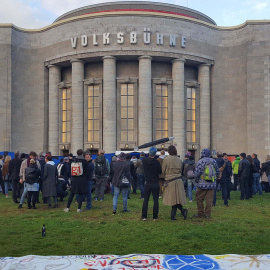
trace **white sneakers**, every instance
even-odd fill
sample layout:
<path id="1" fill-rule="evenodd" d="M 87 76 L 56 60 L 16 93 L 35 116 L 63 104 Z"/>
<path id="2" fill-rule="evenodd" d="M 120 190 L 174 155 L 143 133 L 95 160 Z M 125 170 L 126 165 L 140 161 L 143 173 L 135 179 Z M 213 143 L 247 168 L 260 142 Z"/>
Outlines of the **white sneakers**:
<path id="1" fill-rule="evenodd" d="M 83 211 L 81 209 L 77 209 L 78 214 L 79 213 Z"/>
<path id="2" fill-rule="evenodd" d="M 64 211 L 65 212 L 69 212 L 69 208 L 65 208 Z"/>

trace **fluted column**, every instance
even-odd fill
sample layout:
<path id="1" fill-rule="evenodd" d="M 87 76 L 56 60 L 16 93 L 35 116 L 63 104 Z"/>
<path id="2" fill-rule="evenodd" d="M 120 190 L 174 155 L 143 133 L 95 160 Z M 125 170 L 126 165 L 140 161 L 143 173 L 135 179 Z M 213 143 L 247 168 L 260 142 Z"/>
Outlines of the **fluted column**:
<path id="1" fill-rule="evenodd" d="M 56 65 L 50 65 L 48 66 L 49 70 L 49 99 L 48 128 L 48 150 L 52 152 L 52 155 L 59 155 L 59 90 L 58 85 L 61 81 L 61 67 Z"/>
<path id="2" fill-rule="evenodd" d="M 200 85 L 200 151 L 204 148 L 209 148 L 209 150 L 211 146 L 210 139 L 210 127 L 211 129 L 210 122 L 211 122 L 210 115 L 210 68 L 211 64 L 201 64 L 198 68 L 198 81 Z"/>
<path id="3" fill-rule="evenodd" d="M 108 153 L 114 153 L 116 150 L 116 138 L 117 134 L 116 129 L 117 124 L 116 117 L 116 58 L 112 56 L 104 56 L 103 59 L 103 149 Z"/>
<path id="4" fill-rule="evenodd" d="M 84 130 L 83 126 L 84 120 L 84 97 L 83 93 L 84 93 L 83 89 L 84 89 L 83 85 L 84 73 L 84 61 L 77 59 L 73 59 L 75 60 L 71 60 L 72 66 L 72 79 L 71 102 L 71 151 L 75 156 L 78 149 L 83 149 L 84 143 Z"/>
<path id="5" fill-rule="evenodd" d="M 173 90 L 173 105 L 172 103 L 173 111 L 173 136 L 175 137 L 174 141 L 176 145 L 177 151 L 181 158 L 183 159 L 186 152 L 186 140 L 185 117 L 185 96 L 184 91 L 185 87 L 184 74 L 184 66 L 186 61 L 183 59 L 174 59 L 172 62 L 172 68 Z"/>
<path id="6" fill-rule="evenodd" d="M 151 142 L 153 138 L 152 134 L 153 130 L 152 123 L 152 89 L 151 82 L 152 78 L 151 71 L 151 65 L 152 57 L 148 56 L 142 56 L 138 58 L 139 60 L 139 80 L 138 103 L 138 145 L 145 144 L 143 143 Z"/>

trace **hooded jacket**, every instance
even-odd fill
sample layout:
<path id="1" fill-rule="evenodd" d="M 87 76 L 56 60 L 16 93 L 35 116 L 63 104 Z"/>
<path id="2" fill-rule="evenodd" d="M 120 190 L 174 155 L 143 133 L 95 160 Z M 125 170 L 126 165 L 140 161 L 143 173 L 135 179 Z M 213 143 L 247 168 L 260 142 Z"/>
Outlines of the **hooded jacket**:
<path id="1" fill-rule="evenodd" d="M 162 169 L 160 163 L 155 158 L 147 157 L 142 160 L 144 171 L 144 173 L 146 184 L 147 185 L 156 183 L 159 184 L 159 174 L 163 173 L 162 172 Z"/>
<path id="2" fill-rule="evenodd" d="M 239 165 L 240 161 L 240 157 L 236 157 L 236 158 L 233 162 L 232 164 L 233 174 L 237 174 L 238 176 Z"/>

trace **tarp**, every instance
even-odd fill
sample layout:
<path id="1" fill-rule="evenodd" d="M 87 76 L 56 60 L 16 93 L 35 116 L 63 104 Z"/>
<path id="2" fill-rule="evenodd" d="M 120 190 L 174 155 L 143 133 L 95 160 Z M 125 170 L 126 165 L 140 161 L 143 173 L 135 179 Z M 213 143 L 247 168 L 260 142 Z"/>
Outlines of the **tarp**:
<path id="1" fill-rule="evenodd" d="M 225 255 L 191 255 L 187 256 L 181 255 L 165 255 L 133 254 L 121 256 L 113 255 L 95 255 L 73 256 L 37 256 L 31 255 L 23 257 L 10 257 L 0 258 L 0 270 L 13 270 L 17 269 L 24 270 L 59 270 L 63 269 L 68 270 L 121 270 L 131 270 L 138 269 L 151 270 L 156 269 L 195 270 L 249 270 L 265 270 L 270 269 L 270 255 L 258 255 L 254 256 L 229 254 Z"/>

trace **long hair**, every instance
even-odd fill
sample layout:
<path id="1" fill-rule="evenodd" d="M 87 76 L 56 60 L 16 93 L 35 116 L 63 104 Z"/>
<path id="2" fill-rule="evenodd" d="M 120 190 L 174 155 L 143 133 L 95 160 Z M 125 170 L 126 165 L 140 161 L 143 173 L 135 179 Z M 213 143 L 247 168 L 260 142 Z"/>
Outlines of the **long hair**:
<path id="1" fill-rule="evenodd" d="M 247 159 L 250 163 L 251 164 L 253 165 L 254 163 L 252 158 L 251 155 L 247 155 Z"/>

